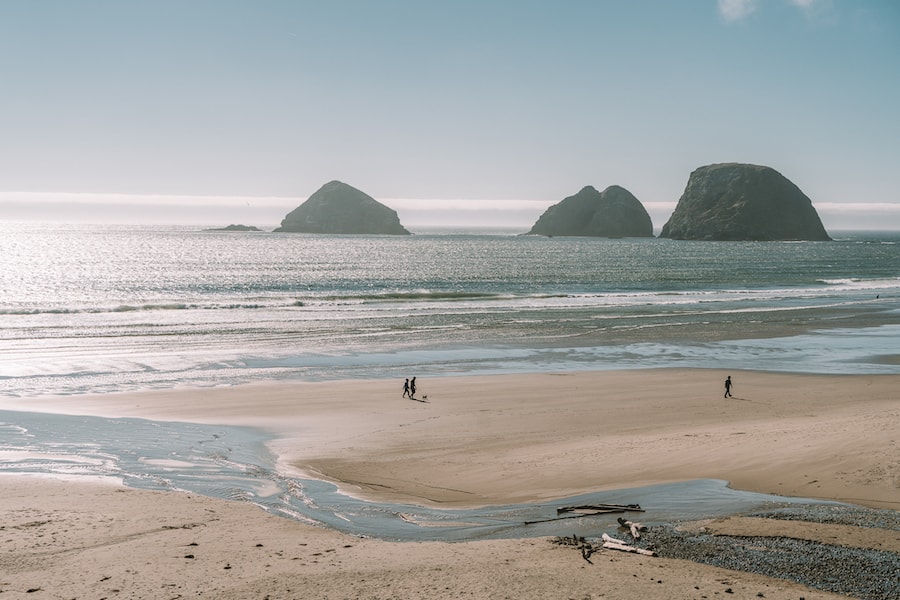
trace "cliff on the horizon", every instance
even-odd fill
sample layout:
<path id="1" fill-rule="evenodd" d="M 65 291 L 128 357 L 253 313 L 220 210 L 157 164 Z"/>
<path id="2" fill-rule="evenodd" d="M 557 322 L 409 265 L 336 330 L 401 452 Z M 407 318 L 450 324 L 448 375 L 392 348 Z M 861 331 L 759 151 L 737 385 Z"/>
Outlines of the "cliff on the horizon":
<path id="1" fill-rule="evenodd" d="M 649 215 L 641 203 L 628 190 L 616 185 L 608 187 L 601 193 L 591 186 L 586 186 L 577 193 L 548 208 L 539 218 L 527 235 L 562 236 L 621 237 L 652 237 L 652 223 Z"/>
<path id="2" fill-rule="evenodd" d="M 810 199 L 794 184 L 774 169 L 764 166 L 735 163 L 724 163 L 700 167 L 692 172 L 684 192 L 668 222 L 663 227 L 659 237 L 692 240 L 756 241 L 792 240 L 825 241 L 830 239 Z"/>
<path id="3" fill-rule="evenodd" d="M 323 233 L 336 234 L 410 235 L 409 231 L 402 226 L 396 211 L 380 203 L 360 190 L 339 181 L 332 181 L 325 184 L 298 207 L 286 215 L 275 232 Z"/>

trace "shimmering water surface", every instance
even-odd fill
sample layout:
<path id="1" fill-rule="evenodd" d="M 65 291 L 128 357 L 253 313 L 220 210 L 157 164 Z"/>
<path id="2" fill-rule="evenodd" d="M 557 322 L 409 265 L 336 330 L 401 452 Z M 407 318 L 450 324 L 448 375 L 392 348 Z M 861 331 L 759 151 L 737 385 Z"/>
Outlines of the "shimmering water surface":
<path id="1" fill-rule="evenodd" d="M 786 243 L 691 242 L 653 239 L 544 238 L 509 235 L 433 234 L 393 237 L 210 232 L 195 229 L 40 226 L 2 224 L 0 240 L 0 395 L 15 397 L 243 383 L 263 379 L 343 379 L 483 373 L 681 366 L 854 373 L 900 373 L 900 233 L 848 234 L 832 242 Z"/>
<path id="2" fill-rule="evenodd" d="M 750 369 L 820 373 L 900 373 L 900 233 L 838 233 L 834 242 L 786 243 L 725 243 L 660 240 L 521 237 L 510 233 L 421 232 L 409 237 L 349 236 L 214 232 L 181 228 L 96 227 L 0 223 L 0 394 L 23 412 L 0 412 L 0 472 L 115 476 L 136 487 L 183 490 L 254 503 L 276 513 L 356 533 L 398 539 L 471 539 L 481 537 L 564 534 L 568 525 L 585 535 L 585 518 L 524 525 L 554 516 L 558 504 L 639 503 L 649 510 L 645 522 L 738 512 L 781 499 L 729 490 L 723 482 L 707 481 L 592 495 L 545 504 L 450 512 L 358 501 L 341 495 L 330 484 L 288 478 L 276 472 L 265 434 L 248 429 L 27 413 L 29 397 L 240 384 L 262 380 L 430 377 L 441 375 L 664 367 Z M 587 523 L 601 530 L 615 525 L 615 515 Z"/>

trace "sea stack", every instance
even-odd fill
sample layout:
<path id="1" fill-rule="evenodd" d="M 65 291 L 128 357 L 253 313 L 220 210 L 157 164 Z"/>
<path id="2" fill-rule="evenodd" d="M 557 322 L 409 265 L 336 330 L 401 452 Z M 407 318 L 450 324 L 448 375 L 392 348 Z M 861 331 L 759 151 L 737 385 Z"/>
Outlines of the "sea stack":
<path id="1" fill-rule="evenodd" d="M 809 241 L 826 241 L 830 239 L 810 199 L 794 184 L 774 169 L 764 166 L 734 163 L 724 163 L 700 167 L 691 173 L 688 183 L 673 213 L 661 231 L 660 238 L 694 240 L 756 241 L 798 240 Z"/>
<path id="2" fill-rule="evenodd" d="M 411 235 L 402 225 L 396 212 L 358 189 L 339 181 L 332 181 L 325 184 L 298 207 L 286 215 L 275 232 L 286 232 L 344 234 L 402 235 Z"/>
<path id="3" fill-rule="evenodd" d="M 220 228 L 214 228 L 205 230 L 205 231 L 216 232 L 258 232 L 262 230 L 254 226 L 250 226 L 241 224 L 231 224 L 227 226 Z"/>
<path id="4" fill-rule="evenodd" d="M 564 236 L 621 237 L 652 237 L 652 223 L 649 215 L 641 203 L 628 190 L 613 184 L 600 193 L 593 186 L 587 186 L 573 196 L 568 197 L 547 209 L 540 217 L 527 235 Z"/>

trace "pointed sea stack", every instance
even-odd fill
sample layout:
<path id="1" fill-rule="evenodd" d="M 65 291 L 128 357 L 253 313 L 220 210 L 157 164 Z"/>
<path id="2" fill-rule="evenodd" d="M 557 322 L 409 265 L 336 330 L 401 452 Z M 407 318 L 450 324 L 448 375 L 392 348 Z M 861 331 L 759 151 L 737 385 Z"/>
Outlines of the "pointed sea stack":
<path id="1" fill-rule="evenodd" d="M 619 237 L 652 237 L 652 223 L 649 215 L 641 203 L 627 190 L 619 186 L 608 186 L 602 193 L 588 185 L 575 195 L 568 197 L 547 209 L 530 230 L 527 235 L 564 236 Z"/>
<path id="2" fill-rule="evenodd" d="M 806 241 L 826 241 L 830 239 L 811 201 L 796 185 L 772 168 L 750 164 L 724 163 L 700 167 L 691 174 L 685 190 L 668 222 L 664 225 L 660 237 L 665 238 L 695 240 L 756 241 L 801 240 Z"/>
<path id="3" fill-rule="evenodd" d="M 298 207 L 286 215 L 276 232 L 287 232 L 343 234 L 402 235 L 411 235 L 402 225 L 396 212 L 363 192 L 339 181 L 331 181 L 323 186 Z"/>

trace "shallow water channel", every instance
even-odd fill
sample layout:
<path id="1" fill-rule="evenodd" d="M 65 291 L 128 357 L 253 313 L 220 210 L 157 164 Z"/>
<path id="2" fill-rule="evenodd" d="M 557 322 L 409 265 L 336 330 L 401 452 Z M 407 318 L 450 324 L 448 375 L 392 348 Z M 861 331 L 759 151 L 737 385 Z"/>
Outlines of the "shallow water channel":
<path id="1" fill-rule="evenodd" d="M 721 480 L 699 480 L 638 488 L 591 493 L 537 504 L 502 505 L 460 510 L 443 510 L 407 504 L 393 504 L 364 501 L 340 493 L 335 485 L 321 481 L 286 477 L 275 470 L 276 459 L 266 445 L 272 438 L 258 429 L 136 419 L 90 417 L 0 410 L 0 473 L 24 473 L 73 476 L 98 476 L 119 478 L 128 486 L 140 489 L 186 491 L 216 498 L 253 503 L 274 514 L 336 529 L 349 534 L 401 541 L 441 540 L 445 541 L 546 536 L 596 536 L 616 530 L 618 516 L 651 524 L 743 513 L 787 504 L 824 502 L 732 490 Z M 599 504 L 640 505 L 642 512 L 584 515 L 568 512 L 557 515 L 557 508 Z"/>

